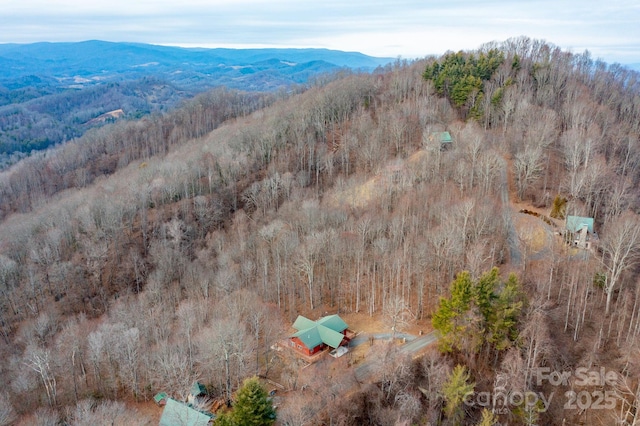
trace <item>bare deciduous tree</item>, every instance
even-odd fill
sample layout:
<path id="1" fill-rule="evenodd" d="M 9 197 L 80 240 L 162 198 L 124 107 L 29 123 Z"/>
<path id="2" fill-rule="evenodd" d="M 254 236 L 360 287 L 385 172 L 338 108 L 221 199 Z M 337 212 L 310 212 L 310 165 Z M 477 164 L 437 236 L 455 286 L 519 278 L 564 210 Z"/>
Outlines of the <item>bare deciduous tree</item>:
<path id="1" fill-rule="evenodd" d="M 525 370 L 524 372 L 527 386 L 531 386 L 532 374 L 533 369 L 541 365 L 546 356 L 550 355 L 553 346 L 545 317 L 545 312 L 540 306 L 532 310 L 528 317 L 527 325 L 521 333 L 520 338 L 526 352 L 525 359 Z"/>
<path id="2" fill-rule="evenodd" d="M 119 373 L 126 388 L 129 388 L 133 396 L 136 400 L 141 396 L 139 387 L 140 379 L 140 370 L 141 346 L 139 329 L 136 326 L 125 330 L 121 333 L 118 339 L 119 343 L 117 347 L 117 353 L 119 368 Z"/>
<path id="3" fill-rule="evenodd" d="M 237 318 L 221 318 L 213 321 L 211 327 L 203 329 L 200 335 L 200 350 L 202 361 L 207 363 L 218 371 L 222 372 L 221 383 L 225 390 L 225 401 L 230 407 L 233 389 L 239 385 L 249 372 L 254 370 L 252 363 L 254 347 L 253 340 L 248 334 L 243 323 Z"/>
<path id="4" fill-rule="evenodd" d="M 40 347 L 36 344 L 30 344 L 26 349 L 24 355 L 24 364 L 33 371 L 37 373 L 42 383 L 45 388 L 49 405 L 53 407 L 57 402 L 57 380 L 54 374 L 52 362 L 52 355 L 49 349 Z"/>
<path id="5" fill-rule="evenodd" d="M 199 380 L 199 374 L 193 370 L 189 364 L 189 354 L 186 348 L 183 344 L 172 344 L 168 342 L 160 343 L 154 350 L 149 360 L 151 365 L 149 373 L 151 382 L 155 389 L 169 389 L 173 390 L 185 400 L 187 396 L 186 393 L 195 380 Z"/>
<path id="6" fill-rule="evenodd" d="M 77 403 L 78 399 L 79 388 L 78 375 L 78 371 L 84 372 L 82 348 L 83 344 L 83 339 L 80 333 L 80 326 L 76 319 L 72 317 L 61 331 L 56 337 L 56 349 L 57 355 L 60 359 L 61 366 L 64 372 L 64 376 L 68 377 L 70 375 L 72 379 L 74 392 L 74 398 Z"/>
<path id="7" fill-rule="evenodd" d="M 8 426 L 12 424 L 17 418 L 17 414 L 9 398 L 8 394 L 4 393 L 0 393 L 0 426 Z"/>
<path id="8" fill-rule="evenodd" d="M 622 273 L 637 263 L 640 250 L 640 220 L 637 215 L 630 212 L 626 212 L 605 226 L 601 243 L 601 247 L 603 251 L 604 255 L 603 261 L 609 273 L 605 284 L 606 302 L 605 314 L 609 314 L 612 300 L 614 292 L 619 284 Z"/>
<path id="9" fill-rule="evenodd" d="M 542 149 L 539 147 L 526 146 L 524 150 L 516 154 L 514 164 L 516 179 L 517 194 L 519 199 L 522 199 L 526 191 L 535 181 L 539 179 L 543 170 L 543 162 Z"/>
<path id="10" fill-rule="evenodd" d="M 124 402 L 114 401 L 103 401 L 99 402 L 92 400 L 83 400 L 78 403 L 76 407 L 70 414 L 70 426 L 91 426 L 100 424 L 105 425 L 109 424 L 114 425 L 118 424 L 136 426 L 143 426 L 149 424 L 150 419 L 140 413 L 136 410 L 128 408 Z"/>
<path id="11" fill-rule="evenodd" d="M 200 320 L 195 314 L 195 303 L 190 300 L 184 300 L 179 306 L 176 313 L 179 320 L 179 325 L 181 330 L 181 334 L 186 337 L 187 341 L 188 365 L 188 371 L 192 373 L 194 366 L 194 348 L 193 341 L 194 329 Z"/>
<path id="12" fill-rule="evenodd" d="M 307 236 L 305 243 L 299 250 L 295 265 L 301 274 L 306 277 L 306 282 L 307 286 L 310 309 L 313 310 L 315 306 L 314 301 L 315 268 L 321 248 L 321 234 L 314 234 Z"/>
<path id="13" fill-rule="evenodd" d="M 39 407 L 33 414 L 33 421 L 35 426 L 58 426 L 60 423 L 60 417 L 59 413 L 55 410 L 51 408 L 47 407 Z"/>
<path id="14" fill-rule="evenodd" d="M 409 309 L 408 305 L 400 295 L 396 295 L 386 302 L 384 310 L 385 315 L 389 318 L 391 325 L 391 333 L 392 331 L 391 339 L 393 340 L 397 331 L 401 328 L 409 324 L 409 322 L 414 316 Z"/>
<path id="15" fill-rule="evenodd" d="M 286 398 L 284 406 L 278 409 L 278 420 L 285 426 L 303 426 L 312 424 L 318 408 L 317 398 L 307 393 L 307 394 L 297 392 L 293 393 L 291 398 Z"/>

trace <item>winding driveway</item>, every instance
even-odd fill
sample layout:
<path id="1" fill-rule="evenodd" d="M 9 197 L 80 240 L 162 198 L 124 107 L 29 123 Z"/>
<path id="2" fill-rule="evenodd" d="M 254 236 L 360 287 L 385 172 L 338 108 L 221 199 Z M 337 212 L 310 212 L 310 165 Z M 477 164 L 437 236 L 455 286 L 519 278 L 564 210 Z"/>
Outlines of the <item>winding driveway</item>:
<path id="1" fill-rule="evenodd" d="M 406 355 L 415 355 L 420 351 L 438 340 L 438 334 L 436 330 L 421 336 L 416 336 L 404 333 L 396 333 L 396 338 L 405 338 L 407 342 L 399 348 L 399 354 Z M 366 360 L 364 362 L 356 367 L 354 373 L 357 381 L 361 383 L 370 379 L 373 373 L 372 364 Z M 351 346 L 357 346 L 369 340 L 372 335 L 374 339 L 391 339 L 391 333 L 381 333 L 383 334 L 365 335 L 358 336 L 351 341 Z"/>
<path id="2" fill-rule="evenodd" d="M 512 264 L 516 266 L 520 266 L 522 262 L 522 255 L 519 244 L 518 234 L 515 227 L 513 219 L 513 214 L 510 203 L 509 196 L 509 192 L 507 174 L 507 162 L 503 159 L 501 159 L 502 163 L 501 178 L 501 198 L 503 209 L 503 218 L 507 231 L 507 240 L 509 248 L 509 257 Z"/>
<path id="3" fill-rule="evenodd" d="M 520 266 L 522 262 L 522 254 L 516 229 L 513 218 L 513 213 L 509 198 L 509 191 L 507 175 L 507 163 L 503 158 L 502 161 L 500 193 L 503 210 L 503 218 L 507 231 L 507 240 L 509 248 L 509 255 L 511 263 L 516 266 Z M 414 355 L 426 347 L 432 344 L 438 340 L 438 334 L 436 330 L 422 336 L 416 336 L 404 333 L 396 333 L 395 338 L 404 338 L 407 342 L 399 349 L 399 353 L 403 355 Z M 355 378 L 361 383 L 370 379 L 373 373 L 371 363 L 365 360 L 364 362 L 355 368 Z M 351 342 L 351 346 L 354 347 L 366 342 L 372 337 L 377 340 L 391 338 L 391 333 L 370 334 L 357 335 Z"/>

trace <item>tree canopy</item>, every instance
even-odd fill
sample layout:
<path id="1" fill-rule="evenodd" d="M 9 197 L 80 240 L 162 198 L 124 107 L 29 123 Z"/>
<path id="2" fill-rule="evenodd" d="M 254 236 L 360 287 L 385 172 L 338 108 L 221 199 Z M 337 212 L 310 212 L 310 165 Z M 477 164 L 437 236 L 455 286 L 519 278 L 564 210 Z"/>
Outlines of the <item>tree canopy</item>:
<path id="1" fill-rule="evenodd" d="M 447 417 L 455 424 L 460 424 L 464 413 L 464 408 L 463 404 L 466 396 L 474 391 L 475 383 L 470 382 L 470 375 L 465 366 L 457 365 L 453 370 L 449 376 L 443 387 L 442 392 L 445 402 L 445 406 L 444 411 Z"/>
<path id="2" fill-rule="evenodd" d="M 448 97 L 455 106 L 459 108 L 471 103 L 469 114 L 477 118 L 482 115 L 478 101 L 483 95 L 483 82 L 489 80 L 493 74 L 504 61 L 504 53 L 496 49 L 491 49 L 486 52 L 471 54 L 460 52 L 446 54 L 441 61 L 434 62 L 426 66 L 423 76 L 426 80 L 432 81 L 436 90 L 439 95 Z"/>
<path id="3" fill-rule="evenodd" d="M 232 410 L 229 414 L 221 415 L 216 421 L 216 425 L 257 426 L 267 426 L 271 425 L 275 422 L 276 416 L 275 410 L 267 393 L 255 376 L 245 380 L 242 387 L 238 390 L 236 400 Z"/>
<path id="4" fill-rule="evenodd" d="M 441 298 L 437 309 L 432 318 L 432 324 L 441 334 L 440 348 L 444 352 L 458 351 L 473 354 L 478 352 L 483 346 L 498 351 L 502 351 L 509 348 L 517 338 L 517 326 L 518 318 L 523 306 L 524 296 L 520 289 L 518 279 L 514 274 L 510 275 L 506 282 L 500 282 L 499 269 L 495 267 L 474 281 L 468 271 L 461 272 L 451 284 L 451 296 Z"/>

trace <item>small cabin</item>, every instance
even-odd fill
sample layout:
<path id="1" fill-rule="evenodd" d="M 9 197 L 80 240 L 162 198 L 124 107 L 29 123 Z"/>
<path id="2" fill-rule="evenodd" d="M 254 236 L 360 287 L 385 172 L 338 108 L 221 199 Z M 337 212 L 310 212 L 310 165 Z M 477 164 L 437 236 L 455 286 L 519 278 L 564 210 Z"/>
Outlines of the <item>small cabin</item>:
<path id="1" fill-rule="evenodd" d="M 190 391 L 190 395 L 194 397 L 196 397 L 203 396 L 207 394 L 206 386 L 205 385 L 197 381 L 192 384 Z"/>
<path id="2" fill-rule="evenodd" d="M 155 403 L 159 406 L 165 406 L 168 398 L 168 396 L 166 392 L 162 392 L 155 395 L 154 398 Z"/>
<path id="3" fill-rule="evenodd" d="M 439 147 L 439 149 L 443 151 L 448 149 L 452 146 L 453 140 L 451 134 L 447 131 L 442 132 L 433 132 L 428 138 L 428 145 L 434 148 Z"/>
<path id="4" fill-rule="evenodd" d="M 594 231 L 594 219 L 589 217 L 573 216 L 567 216 L 566 221 L 566 230 L 567 240 L 573 246 L 584 249 L 591 249 L 591 244 L 596 235 Z"/>
<path id="5" fill-rule="evenodd" d="M 195 381 L 192 385 L 190 389 L 189 394 L 187 397 L 187 403 L 191 404 L 195 406 L 205 406 L 210 402 L 211 398 L 209 398 L 205 384 Z"/>

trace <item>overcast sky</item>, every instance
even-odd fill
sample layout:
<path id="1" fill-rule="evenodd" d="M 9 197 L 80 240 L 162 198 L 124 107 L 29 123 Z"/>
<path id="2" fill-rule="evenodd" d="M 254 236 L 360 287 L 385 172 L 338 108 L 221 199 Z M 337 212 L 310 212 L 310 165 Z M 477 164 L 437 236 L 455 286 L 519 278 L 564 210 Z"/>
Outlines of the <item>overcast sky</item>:
<path id="1" fill-rule="evenodd" d="M 345 0 L 101 0 L 2 0 L 0 7 L 0 42 L 77 41 L 96 39 L 110 41 L 126 41 L 187 46 L 226 47 L 317 47 L 360 52 L 375 56 L 414 58 L 443 53 L 448 50 L 473 49 L 488 41 L 501 41 L 522 35 L 546 41 L 576 53 L 589 49 L 594 58 L 601 58 L 609 62 L 640 63 L 640 0 L 486 0 L 387 0 L 383 1 Z"/>

